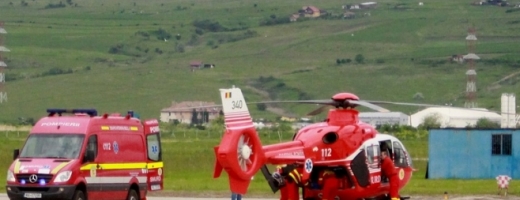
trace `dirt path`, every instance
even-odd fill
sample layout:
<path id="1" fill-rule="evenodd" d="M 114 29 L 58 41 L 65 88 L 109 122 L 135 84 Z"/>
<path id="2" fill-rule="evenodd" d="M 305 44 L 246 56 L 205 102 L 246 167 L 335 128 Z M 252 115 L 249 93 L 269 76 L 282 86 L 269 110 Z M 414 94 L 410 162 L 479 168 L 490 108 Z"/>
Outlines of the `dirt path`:
<path id="1" fill-rule="evenodd" d="M 520 73 L 520 71 L 518 71 L 513 73 L 512 73 L 495 82 L 491 83 L 487 88 L 487 90 L 492 90 L 500 88 L 500 85 L 499 84 L 510 79 L 515 77 L 519 75 Z"/>
<path id="2" fill-rule="evenodd" d="M 292 115 L 283 109 L 279 108 L 269 104 L 266 104 L 266 110 L 270 112 L 274 113 L 281 116 L 287 116 Z M 247 86 L 245 87 L 260 95 L 264 98 L 265 98 L 265 101 L 270 101 L 272 100 L 270 97 L 268 92 L 259 89 L 251 86 Z"/>

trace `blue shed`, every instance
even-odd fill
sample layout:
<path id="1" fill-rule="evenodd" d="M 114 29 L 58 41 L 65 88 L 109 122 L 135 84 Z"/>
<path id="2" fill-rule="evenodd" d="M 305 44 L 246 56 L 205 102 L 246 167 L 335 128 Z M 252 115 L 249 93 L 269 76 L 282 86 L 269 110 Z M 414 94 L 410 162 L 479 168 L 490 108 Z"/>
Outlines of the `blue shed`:
<path id="1" fill-rule="evenodd" d="M 470 179 L 485 179 L 494 178 L 498 175 L 507 175 L 515 179 L 520 179 L 520 148 L 514 145 L 520 145 L 520 130 L 512 129 L 491 129 L 487 130 L 459 129 L 433 129 L 429 131 L 429 148 L 428 152 L 429 156 L 427 178 L 434 179 L 445 179 L 449 178 Z"/>

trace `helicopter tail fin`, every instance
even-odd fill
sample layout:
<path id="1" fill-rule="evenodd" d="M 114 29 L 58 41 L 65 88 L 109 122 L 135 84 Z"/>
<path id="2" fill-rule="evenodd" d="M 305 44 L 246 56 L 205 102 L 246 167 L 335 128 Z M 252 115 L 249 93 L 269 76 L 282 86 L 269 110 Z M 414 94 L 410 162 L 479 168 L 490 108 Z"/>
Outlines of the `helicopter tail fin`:
<path id="1" fill-rule="evenodd" d="M 225 170 L 228 174 L 231 192 L 242 194 L 246 194 L 251 179 L 265 162 L 265 154 L 263 151 L 261 143 L 253 123 L 244 98 L 240 89 L 234 87 L 229 89 L 220 89 L 220 93 L 222 102 L 225 126 L 226 130 L 221 142 L 218 147 L 215 147 L 216 161 L 214 175 L 215 178 L 220 176 L 222 170 Z"/>

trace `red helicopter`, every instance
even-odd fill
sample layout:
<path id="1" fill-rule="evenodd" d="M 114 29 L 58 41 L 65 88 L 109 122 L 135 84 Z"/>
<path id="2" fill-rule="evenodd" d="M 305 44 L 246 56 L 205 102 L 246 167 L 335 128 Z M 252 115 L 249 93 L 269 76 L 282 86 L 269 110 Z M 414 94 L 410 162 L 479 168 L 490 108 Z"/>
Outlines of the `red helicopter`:
<path id="1" fill-rule="evenodd" d="M 234 87 L 229 89 L 220 89 L 226 131 L 220 144 L 214 148 L 216 159 L 214 171 L 214 178 L 218 178 L 223 170 L 227 171 L 231 191 L 240 194 L 246 194 L 252 178 L 260 169 L 275 193 L 278 189 L 266 165 L 289 165 L 301 172 L 301 182 L 306 183 L 302 188 L 303 199 L 320 199 L 325 191 L 334 193 L 334 199 L 348 200 L 367 199 L 386 199 L 389 192 L 389 184 L 387 179 L 382 176 L 381 167 L 380 146 L 387 146 L 399 177 L 399 190 L 411 180 L 413 170 L 410 156 L 405 147 L 398 139 L 390 135 L 378 133 L 374 126 L 358 121 L 358 111 L 354 109 L 358 105 L 384 112 L 389 111 L 367 101 L 360 101 L 358 97 L 351 93 L 338 93 L 329 100 L 282 101 L 325 105 L 308 114 L 317 114 L 329 106 L 336 107 L 329 110 L 328 116 L 325 121 L 309 125 L 299 130 L 295 135 L 292 141 L 263 146 L 258 136 L 242 93 L 240 89 Z M 325 170 L 334 171 L 335 184 L 321 187 L 311 187 L 309 183 L 316 182 L 317 175 Z M 392 103 L 381 101 L 377 103 Z"/>

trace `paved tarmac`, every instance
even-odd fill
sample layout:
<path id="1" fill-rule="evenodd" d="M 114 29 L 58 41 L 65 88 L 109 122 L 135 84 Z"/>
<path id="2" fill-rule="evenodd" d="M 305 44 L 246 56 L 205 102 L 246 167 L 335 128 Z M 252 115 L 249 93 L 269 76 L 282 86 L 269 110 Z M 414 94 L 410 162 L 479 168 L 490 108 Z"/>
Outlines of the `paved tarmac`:
<path id="1" fill-rule="evenodd" d="M 505 197 L 496 195 L 485 195 L 479 196 L 467 195 L 469 196 L 464 196 L 450 197 L 449 200 L 506 200 L 504 199 L 511 200 L 519 200 L 520 198 L 520 197 L 516 196 L 509 196 Z M 182 197 L 149 197 L 146 199 L 151 200 L 230 200 L 230 198 L 202 198 Z M 444 199 L 440 196 L 417 196 L 411 198 L 412 200 L 416 199 L 421 200 L 437 200 Z M 273 198 L 270 199 L 266 198 L 242 198 L 245 200 L 276 200 Z M 0 193 L 0 200 L 9 200 L 6 194 L 4 193 Z"/>
<path id="2" fill-rule="evenodd" d="M 230 198 L 199 198 L 181 197 L 148 197 L 147 200 L 230 200 Z M 0 193 L 0 200 L 9 200 L 6 194 L 4 193 Z M 275 200 L 273 199 L 253 198 L 252 198 L 242 198 L 245 200 Z"/>

